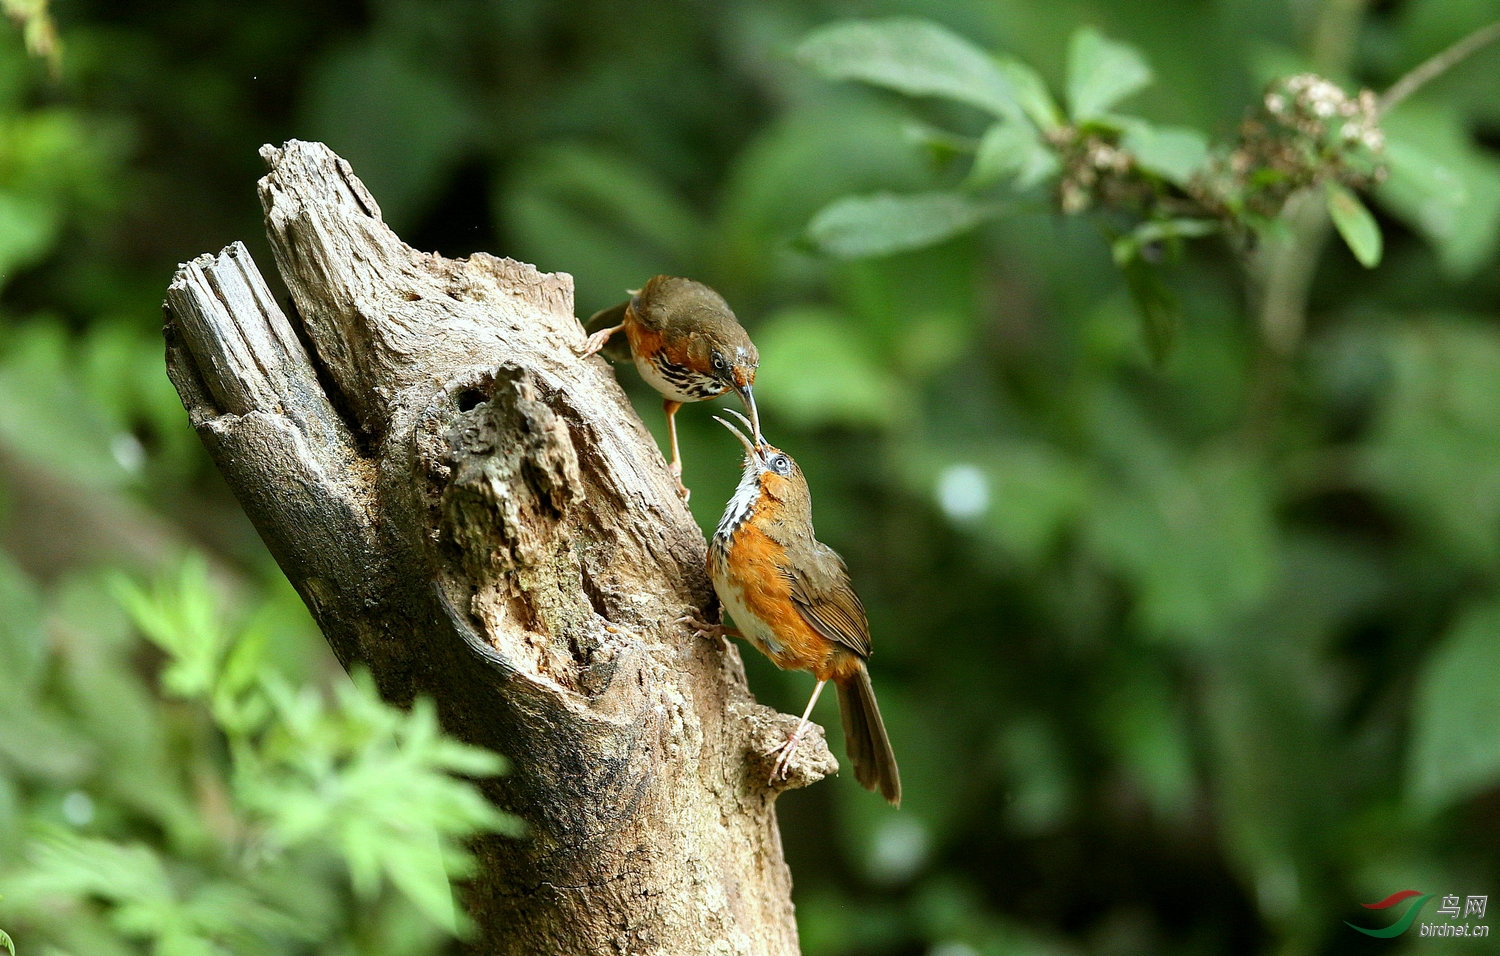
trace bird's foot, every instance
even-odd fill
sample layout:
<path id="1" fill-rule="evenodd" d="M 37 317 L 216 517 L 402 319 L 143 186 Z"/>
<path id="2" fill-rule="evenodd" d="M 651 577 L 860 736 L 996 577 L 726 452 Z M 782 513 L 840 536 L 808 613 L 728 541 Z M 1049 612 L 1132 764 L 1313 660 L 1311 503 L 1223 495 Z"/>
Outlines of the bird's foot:
<path id="1" fill-rule="evenodd" d="M 614 332 L 618 331 L 618 327 L 600 330 L 588 336 L 583 347 L 578 354 L 580 358 L 587 358 L 599 352 L 607 343 Z"/>
<path id="2" fill-rule="evenodd" d="M 716 624 L 706 621 L 697 610 L 678 618 L 678 623 L 687 625 L 691 629 L 699 636 L 706 638 L 715 637 L 720 638 L 741 637 L 740 631 L 722 624 Z"/>
<path id="3" fill-rule="evenodd" d="M 765 757 L 779 752 L 779 756 L 770 774 L 769 782 L 774 783 L 779 779 L 784 779 L 787 775 L 790 761 L 811 722 L 804 719 L 799 721 L 798 725 L 786 742 L 766 752 Z"/>
<path id="4" fill-rule="evenodd" d="M 601 350 L 607 342 L 609 335 L 605 332 L 600 332 L 589 336 L 586 340 L 583 348 L 578 351 L 579 358 L 587 358 L 595 354 Z"/>
<path id="5" fill-rule="evenodd" d="M 691 492 L 683 483 L 681 478 L 682 472 L 681 462 L 677 459 L 669 463 L 669 470 L 674 480 L 678 494 L 685 505 L 689 503 Z"/>

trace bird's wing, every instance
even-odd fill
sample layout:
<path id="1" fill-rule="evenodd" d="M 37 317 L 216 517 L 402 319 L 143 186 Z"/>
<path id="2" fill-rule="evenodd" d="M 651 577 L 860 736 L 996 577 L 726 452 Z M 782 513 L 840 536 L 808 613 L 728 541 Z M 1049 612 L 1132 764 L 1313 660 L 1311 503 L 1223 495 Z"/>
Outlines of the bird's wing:
<path id="1" fill-rule="evenodd" d="M 636 304 L 632 312 L 635 321 L 643 328 L 657 332 L 664 331 L 666 315 L 670 309 L 664 307 L 671 298 L 670 293 L 673 277 L 662 275 L 652 276 L 639 290 L 631 290 L 632 302 Z"/>
<path id="2" fill-rule="evenodd" d="M 823 636 L 844 646 L 864 659 L 870 655 L 870 638 L 868 622 L 863 606 L 851 585 L 847 569 L 841 557 L 831 549 L 817 541 L 803 560 L 790 562 L 791 568 L 787 573 L 793 604 L 807 623 Z"/>

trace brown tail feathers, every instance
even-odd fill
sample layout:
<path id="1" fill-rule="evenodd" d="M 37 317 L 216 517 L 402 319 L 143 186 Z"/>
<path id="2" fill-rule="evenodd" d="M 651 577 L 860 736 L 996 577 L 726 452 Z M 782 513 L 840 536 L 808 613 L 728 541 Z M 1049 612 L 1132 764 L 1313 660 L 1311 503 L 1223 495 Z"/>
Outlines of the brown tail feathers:
<path id="1" fill-rule="evenodd" d="M 865 788 L 872 791 L 877 789 L 892 806 L 899 806 L 902 794 L 898 767 L 877 704 L 867 669 L 861 664 L 854 676 L 846 683 L 836 683 L 847 751 L 857 780 Z"/>

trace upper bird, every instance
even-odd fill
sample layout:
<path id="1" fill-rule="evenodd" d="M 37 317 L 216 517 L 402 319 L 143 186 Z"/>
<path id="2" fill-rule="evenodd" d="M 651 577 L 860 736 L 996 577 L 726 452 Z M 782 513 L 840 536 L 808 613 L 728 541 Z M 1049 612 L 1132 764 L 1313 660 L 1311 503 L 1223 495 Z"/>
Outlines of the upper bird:
<path id="1" fill-rule="evenodd" d="M 742 476 L 710 543 L 708 566 L 716 594 L 745 637 L 780 668 L 810 670 L 818 682 L 797 728 L 782 748 L 771 778 L 781 774 L 806 729 L 814 703 L 828 680 L 836 683 L 846 745 L 858 782 L 867 789 L 880 791 L 889 803 L 899 805 L 902 793 L 898 767 L 875 699 L 866 662 L 872 651 L 868 620 L 840 555 L 814 538 L 809 487 L 800 467 L 781 450 L 747 436 L 726 421 L 715 418 L 738 437 L 746 449 Z M 701 626 L 700 630 L 728 630 Z"/>
<path id="2" fill-rule="evenodd" d="M 757 442 L 761 433 L 752 388 L 759 360 L 758 351 L 724 299 L 710 287 L 691 279 L 657 274 L 623 303 L 595 314 L 588 323 L 591 332 L 581 356 L 587 357 L 603 349 L 613 335 L 623 330 L 635 364 L 643 379 L 663 395 L 672 452 L 670 468 L 684 502 L 690 494 L 681 481 L 682 469 L 674 418 L 681 404 L 709 399 L 733 390 L 738 393 L 750 415 Z M 610 357 L 624 358 L 623 350 L 613 350 Z"/>

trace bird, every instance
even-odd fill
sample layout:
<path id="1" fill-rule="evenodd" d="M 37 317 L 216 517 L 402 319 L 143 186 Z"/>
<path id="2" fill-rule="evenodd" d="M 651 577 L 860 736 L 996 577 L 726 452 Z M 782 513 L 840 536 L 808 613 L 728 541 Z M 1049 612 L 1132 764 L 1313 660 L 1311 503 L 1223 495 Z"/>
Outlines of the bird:
<path id="1" fill-rule="evenodd" d="M 657 274 L 637 290 L 629 290 L 630 299 L 592 315 L 586 327 L 597 330 L 588 336 L 580 356 L 585 358 L 601 351 L 616 333 L 624 332 L 634 364 L 645 381 L 663 395 L 671 446 L 670 469 L 684 503 L 691 494 L 682 481 L 682 467 L 674 416 L 683 403 L 703 401 L 735 390 L 753 421 L 752 430 L 759 440 L 759 419 L 752 388 L 760 358 L 755 346 L 724 298 L 707 285 L 687 278 Z M 606 354 L 624 360 L 624 350 L 617 348 Z"/>
<path id="2" fill-rule="evenodd" d="M 713 416 L 745 445 L 743 473 L 709 544 L 708 571 L 720 602 L 746 639 L 781 669 L 809 670 L 817 681 L 808 705 L 788 741 L 782 746 L 770 780 L 784 775 L 790 758 L 809 725 L 809 716 L 826 683 L 833 681 L 837 690 L 846 744 L 857 781 L 868 790 L 878 790 L 891 805 L 899 807 L 902 791 L 897 763 L 875 697 L 867 665 L 872 649 L 867 615 L 852 585 L 844 559 L 814 536 L 809 485 L 799 466 L 789 455 L 758 437 L 753 439 L 725 419 Z M 735 416 L 756 434 L 753 424 L 731 408 Z M 705 627 L 699 628 L 735 633 L 722 625 Z"/>

